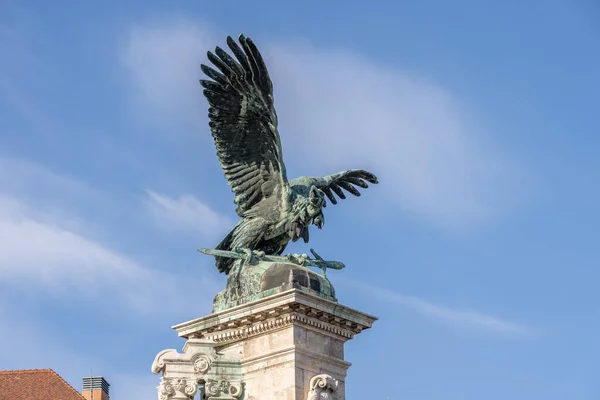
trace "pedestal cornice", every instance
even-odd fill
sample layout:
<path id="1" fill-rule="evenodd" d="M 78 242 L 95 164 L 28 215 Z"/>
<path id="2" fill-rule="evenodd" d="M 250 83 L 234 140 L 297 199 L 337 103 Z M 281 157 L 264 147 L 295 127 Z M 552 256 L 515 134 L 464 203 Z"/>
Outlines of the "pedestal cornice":
<path id="1" fill-rule="evenodd" d="M 279 329 L 292 324 L 299 324 L 345 340 L 350 339 L 363 330 L 371 328 L 377 318 L 353 309 L 328 300 L 310 295 L 296 289 L 287 291 L 200 318 L 192 320 L 173 326 L 180 337 L 189 338 L 205 338 L 219 343 L 235 341 L 270 331 Z"/>

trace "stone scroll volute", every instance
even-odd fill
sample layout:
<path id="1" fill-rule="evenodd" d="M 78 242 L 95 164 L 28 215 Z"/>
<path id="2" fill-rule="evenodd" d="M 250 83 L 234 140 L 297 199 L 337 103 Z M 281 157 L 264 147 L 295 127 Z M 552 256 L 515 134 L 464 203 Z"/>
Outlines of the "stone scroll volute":
<path id="1" fill-rule="evenodd" d="M 161 384 L 157 387 L 159 400 L 174 400 L 178 399 L 185 400 L 193 399 L 198 390 L 198 385 L 196 381 L 192 379 L 176 378 L 167 378 L 161 377 Z"/>
<path id="2" fill-rule="evenodd" d="M 232 400 L 239 399 L 242 395 L 242 384 L 240 381 L 218 380 L 208 380 L 205 385 L 205 395 L 208 400 Z"/>
<path id="3" fill-rule="evenodd" d="M 309 386 L 309 391 L 308 395 L 307 400 L 338 400 L 338 390 L 339 382 L 335 379 L 329 375 L 325 374 L 315 375 L 310 381 Z"/>

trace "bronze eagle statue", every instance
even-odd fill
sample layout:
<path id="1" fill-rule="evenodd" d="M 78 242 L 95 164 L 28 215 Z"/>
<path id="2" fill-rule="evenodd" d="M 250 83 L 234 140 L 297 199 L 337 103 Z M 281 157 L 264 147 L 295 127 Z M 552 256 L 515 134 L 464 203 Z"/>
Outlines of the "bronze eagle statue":
<path id="1" fill-rule="evenodd" d="M 377 176 L 365 170 L 349 170 L 324 177 L 302 177 L 288 181 L 283 157 L 276 112 L 274 106 L 273 86 L 264 61 L 258 49 L 251 39 L 240 35 L 238 44 L 231 37 L 227 36 L 227 44 L 235 58 L 219 47 L 206 55 L 215 68 L 202 64 L 201 68 L 204 74 L 212 80 L 200 80 L 208 104 L 209 125 L 224 174 L 235 195 L 236 212 L 242 218 L 215 249 L 228 251 L 237 250 L 262 252 L 272 255 L 281 255 L 288 243 L 302 238 L 307 243 L 309 239 L 309 227 L 311 223 L 321 229 L 324 223 L 323 209 L 326 205 L 325 195 L 332 204 L 338 204 L 335 195 L 345 200 L 344 190 L 356 196 L 361 196 L 356 187 L 367 188 L 369 183 L 378 184 Z M 229 274 L 234 261 L 230 258 L 214 257 L 219 271 Z"/>

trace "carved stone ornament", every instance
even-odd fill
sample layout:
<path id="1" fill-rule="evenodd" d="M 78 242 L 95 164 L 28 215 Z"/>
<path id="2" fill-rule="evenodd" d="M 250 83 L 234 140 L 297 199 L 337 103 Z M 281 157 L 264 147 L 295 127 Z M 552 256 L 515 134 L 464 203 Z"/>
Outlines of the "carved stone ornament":
<path id="1" fill-rule="evenodd" d="M 193 362 L 193 366 L 194 370 L 196 373 L 205 374 L 210 368 L 211 361 L 210 357 L 204 354 L 199 354 L 201 355 L 196 356 Z"/>
<path id="2" fill-rule="evenodd" d="M 205 395 L 208 400 L 232 400 L 240 398 L 242 391 L 241 382 L 237 381 L 218 380 L 209 380 L 205 385 Z"/>
<path id="3" fill-rule="evenodd" d="M 166 349 L 157 354 L 152 365 L 152 371 L 155 375 L 165 370 L 166 364 L 171 363 L 190 365 L 195 373 L 200 374 L 204 374 L 208 372 L 214 359 L 215 358 L 206 353 L 215 354 L 210 348 L 202 348 L 202 350 L 198 351 L 198 345 L 191 347 L 183 354 L 179 353 L 174 349 Z"/>
<path id="4" fill-rule="evenodd" d="M 167 378 L 161 377 L 161 384 L 157 387 L 159 400 L 182 399 L 190 399 L 194 397 L 198 390 L 198 385 L 196 381 L 179 378 Z"/>
<path id="5" fill-rule="evenodd" d="M 309 386 L 310 389 L 308 395 L 307 400 L 319 400 L 323 399 L 332 400 L 338 400 L 337 391 L 339 382 L 337 380 L 326 374 L 315 375 L 310 381 Z"/>

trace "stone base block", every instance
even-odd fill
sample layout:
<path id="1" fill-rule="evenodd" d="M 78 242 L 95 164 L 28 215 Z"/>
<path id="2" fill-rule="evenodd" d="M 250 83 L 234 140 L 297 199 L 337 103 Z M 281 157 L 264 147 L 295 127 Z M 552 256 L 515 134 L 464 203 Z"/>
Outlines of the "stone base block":
<path id="1" fill-rule="evenodd" d="M 345 400 L 345 382 L 347 370 L 351 364 L 344 359 L 344 343 L 363 330 L 371 327 L 376 318 L 298 289 L 293 289 L 174 326 L 179 335 L 187 339 L 183 354 L 168 349 L 158 354 L 152 367 L 154 373 L 163 373 L 163 380 L 174 383 L 178 379 L 186 380 L 181 390 L 165 390 L 164 384 L 159 387 L 159 397 L 164 400 L 186 394 L 186 383 L 193 382 L 196 388 L 203 387 L 207 399 L 223 399 L 227 398 L 264 400 L 329 399 Z"/>

